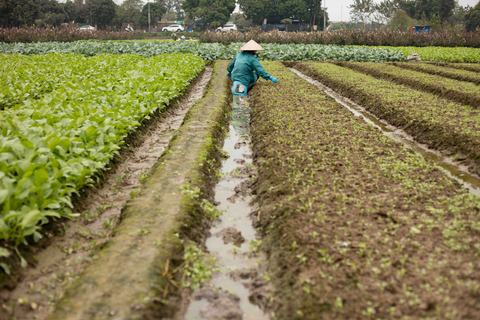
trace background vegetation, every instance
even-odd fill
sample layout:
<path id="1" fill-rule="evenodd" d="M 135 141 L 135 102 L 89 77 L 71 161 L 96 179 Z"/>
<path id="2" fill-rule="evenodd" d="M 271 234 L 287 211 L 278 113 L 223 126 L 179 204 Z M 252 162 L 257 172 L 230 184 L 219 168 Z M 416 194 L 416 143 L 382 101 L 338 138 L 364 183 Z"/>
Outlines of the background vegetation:
<path id="1" fill-rule="evenodd" d="M 151 23 L 162 20 L 175 21 L 185 21 L 186 26 L 193 26 L 198 29 L 211 30 L 230 21 L 236 23 L 240 30 L 262 25 L 265 18 L 268 23 L 285 24 L 298 22 L 304 25 L 303 30 L 312 30 L 314 25 L 319 25 L 319 30 L 323 30 L 323 19 L 325 14 L 328 26 L 328 12 L 323 12 L 322 0 L 283 0 L 279 1 L 265 0 L 239 0 L 241 13 L 232 14 L 235 7 L 235 0 L 152 0 L 148 3 L 138 0 L 124 0 L 119 6 L 112 0 L 67 0 L 63 4 L 56 0 L 0 0 L 0 27 L 7 28 L 24 26 L 57 27 L 64 23 L 72 23 L 89 24 L 100 29 L 119 29 L 123 23 L 132 23 L 136 26 L 146 26 L 148 22 L 148 7 L 150 6 Z M 384 29 L 400 31 L 408 31 L 414 25 L 428 25 L 434 30 L 474 31 L 480 27 L 480 3 L 471 8 L 461 6 L 454 0 L 384 0 L 378 3 L 373 0 L 355 0 L 348 8 L 350 11 L 351 21 L 333 23 L 327 30 L 350 29 Z"/>

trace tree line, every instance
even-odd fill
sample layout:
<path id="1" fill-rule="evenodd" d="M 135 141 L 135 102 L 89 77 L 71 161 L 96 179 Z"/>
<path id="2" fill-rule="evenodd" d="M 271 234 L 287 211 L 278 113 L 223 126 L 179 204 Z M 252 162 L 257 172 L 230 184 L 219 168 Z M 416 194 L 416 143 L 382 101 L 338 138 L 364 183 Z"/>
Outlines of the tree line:
<path id="1" fill-rule="evenodd" d="M 71 0 L 61 3 L 56 0 L 0 0 L 0 26 L 5 28 L 18 27 L 25 25 L 43 27 L 48 26 L 57 27 L 64 23 L 87 23 L 100 29 L 120 27 L 123 22 L 129 23 L 148 24 L 148 3 L 144 4 L 142 0 L 125 0 L 121 5 L 117 5 L 113 0 Z M 150 3 L 151 21 L 155 22 L 160 19 L 169 10 L 163 1 L 155 1 Z"/>
<path id="2" fill-rule="evenodd" d="M 468 6 L 464 7 L 460 6 L 456 0 L 385 0 L 377 4 L 372 0 L 354 0 L 353 4 L 349 6 L 352 20 L 352 22 L 358 23 L 364 26 L 368 24 L 372 25 L 383 26 L 393 29 L 407 31 L 410 27 L 415 25 L 430 26 L 434 29 L 457 28 L 473 31 L 480 27 L 480 1 L 472 8 Z"/>
<path id="3" fill-rule="evenodd" d="M 100 29 L 117 28 L 123 23 L 148 24 L 148 8 L 150 4 L 151 21 L 156 22 L 163 18 L 167 20 L 186 20 L 190 26 L 195 22 L 201 22 L 213 28 L 220 26 L 231 20 L 249 26 L 262 24 L 265 18 L 269 22 L 280 23 L 298 20 L 311 25 L 323 26 L 323 17 L 328 17 L 322 6 L 322 0 L 239 0 L 238 2 L 243 13 L 231 15 L 235 8 L 235 0 L 155 0 L 145 5 L 142 0 L 126 0 L 119 6 L 112 0 L 69 0 L 61 4 L 57 0 L 0 0 L 0 27 L 18 27 L 23 25 L 52 26 L 73 22 L 92 24 Z M 369 25 L 386 26 L 391 29 L 406 30 L 413 25 L 429 25 L 438 29 L 456 25 L 471 31 L 480 27 L 480 2 L 473 8 L 460 6 L 456 0 L 385 0 L 377 4 L 372 0 L 355 0 L 350 7 L 352 21 L 364 26 Z"/>

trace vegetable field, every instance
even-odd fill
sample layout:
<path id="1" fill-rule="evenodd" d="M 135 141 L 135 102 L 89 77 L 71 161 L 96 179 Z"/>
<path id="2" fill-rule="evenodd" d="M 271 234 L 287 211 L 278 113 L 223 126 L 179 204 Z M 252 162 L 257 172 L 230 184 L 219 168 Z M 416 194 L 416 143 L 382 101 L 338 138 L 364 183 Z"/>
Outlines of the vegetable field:
<path id="1" fill-rule="evenodd" d="M 103 42 L 91 41 L 78 41 L 80 42 L 66 43 L 53 42 L 47 43 L 24 43 L 8 44 L 0 43 L 0 53 L 10 54 L 14 53 L 30 55 L 58 52 L 65 53 L 75 53 L 90 56 L 102 54 L 137 54 L 147 57 L 168 53 L 189 53 L 197 55 L 206 60 L 222 60 L 233 59 L 244 43 L 234 43 L 227 46 L 216 43 L 176 42 L 141 41 L 107 41 Z M 405 61 L 406 57 L 400 52 L 389 49 L 364 47 L 327 45 L 299 44 L 262 44 L 266 50 L 258 54 L 261 60 L 282 60 L 301 61 L 305 60 L 360 61 L 374 61 L 378 62 L 391 61 Z"/>
<path id="2" fill-rule="evenodd" d="M 71 198 L 85 187 L 94 183 L 96 175 L 109 164 L 130 132 L 155 113 L 161 113 L 167 104 L 185 91 L 190 83 L 204 67 L 204 62 L 198 57 L 186 54 L 170 54 L 147 58 L 136 55 L 100 55 L 90 58 L 75 54 L 50 54 L 42 56 L 0 56 L 1 61 L 9 63 L 1 73 L 2 83 L 0 89 L 4 110 L 0 112 L 0 209 L 0 241 L 13 249 L 26 242 L 26 237 L 32 236 L 36 242 L 43 236 L 38 230 L 53 217 L 73 218 Z M 9 253 L 1 247 L 0 254 L 4 256 Z M 4 271 L 9 272 L 8 267 L 3 263 Z M 27 264 L 22 258 L 22 265 Z"/>
<path id="3" fill-rule="evenodd" d="M 441 75 L 431 74 L 423 72 L 423 66 L 418 67 L 419 71 L 413 70 L 409 70 L 409 68 L 415 68 L 417 65 L 407 64 L 401 64 L 408 69 L 404 69 L 391 65 L 368 63 L 340 63 L 340 65 L 371 75 L 378 78 L 391 80 L 394 82 L 408 86 L 414 89 L 421 90 L 435 94 L 462 104 L 470 105 L 474 108 L 480 106 L 480 88 L 477 84 L 448 78 Z M 474 80 L 475 79 L 472 74 L 469 79 Z M 430 71 L 439 70 L 435 68 Z"/>
<path id="4" fill-rule="evenodd" d="M 352 101 L 378 118 L 394 133 L 401 132 L 441 156 L 461 172 L 480 182 L 480 66 L 450 61 L 480 61 L 477 49 L 451 48 L 447 50 L 344 46 L 305 44 L 262 44 L 266 50 L 258 53 L 262 64 L 278 83 L 260 79 L 245 98 L 232 99 L 226 68 L 243 43 L 225 45 L 211 43 L 140 41 L 84 41 L 67 43 L 0 44 L 0 288 L 0 319 L 103 319 L 107 317 L 135 319 L 183 319 L 187 300 L 196 301 L 199 309 L 208 303 L 249 320 L 246 304 L 255 302 L 270 319 L 480 319 L 480 198 L 442 169 L 343 107 Z M 222 210 L 215 198 L 215 191 L 226 195 L 223 205 L 247 213 L 231 219 L 253 224 L 261 239 L 238 225 L 215 233 L 213 244 L 224 243 L 218 255 L 228 252 L 231 261 L 256 256 L 266 261 L 241 269 L 232 264 L 214 281 L 237 282 L 245 292 L 242 299 L 206 281 L 220 268 L 206 252 L 209 231 Z M 228 148 L 221 148 L 231 120 L 239 129 Z M 304 78 L 310 77 L 342 96 L 336 100 Z M 415 52 L 437 63 L 406 62 L 406 55 Z M 112 174 L 127 153 L 137 161 Z M 77 210 L 84 198 L 96 202 L 83 211 Z M 146 140 L 142 155 L 131 141 Z M 38 251 L 45 257 L 56 255 L 50 262 L 36 261 Z M 162 122 L 158 129 L 146 128 L 151 120 Z M 234 185 L 225 183 L 240 175 L 246 178 Z M 93 186 L 101 197 L 84 196 Z M 110 190 L 104 193 L 100 182 L 108 180 Z M 220 171 L 221 162 L 228 157 L 230 164 Z M 115 215 L 105 213 L 117 203 Z M 190 291 L 198 281 L 198 293 Z M 79 213 L 85 218 L 71 222 Z M 63 236 L 54 235 L 57 226 Z"/>
<path id="5" fill-rule="evenodd" d="M 453 102 L 432 93 L 413 89 L 404 85 L 394 83 L 385 79 L 381 79 L 343 67 L 328 63 L 299 63 L 295 67 L 318 79 L 326 85 L 336 90 L 364 107 L 381 118 L 398 127 L 402 128 L 413 136 L 420 142 L 426 144 L 435 149 L 441 150 L 460 159 L 464 159 L 465 163 L 470 166 L 472 172 L 480 173 L 480 111 L 474 106 Z M 429 74 L 425 74 L 425 83 L 428 83 Z M 414 78 L 404 78 L 414 82 Z M 403 69 L 399 68 L 399 77 Z M 472 84 L 465 81 L 465 86 Z M 387 65 L 383 68 L 388 70 Z"/>
<path id="6" fill-rule="evenodd" d="M 259 172 L 257 192 L 259 222 L 264 235 L 263 245 L 270 254 L 268 275 L 278 288 L 274 296 L 280 307 L 275 313 L 278 319 L 317 319 L 321 317 L 343 319 L 419 319 L 474 319 L 480 316 L 478 305 L 480 282 L 479 272 L 480 236 L 480 210 L 478 198 L 470 194 L 433 165 L 362 121 L 313 85 L 299 78 L 279 63 L 268 63 L 267 71 L 279 78 L 278 86 L 261 83 L 251 91 L 253 141 Z M 301 70 L 310 70 L 318 79 L 343 90 L 367 105 L 383 105 L 382 115 L 404 119 L 411 127 L 425 121 L 424 130 L 430 126 L 449 126 L 446 113 L 459 113 L 456 118 L 449 116 L 451 121 L 478 121 L 478 111 L 468 106 L 443 103 L 443 109 L 436 109 L 434 96 L 421 93 L 414 97 L 407 87 L 384 90 L 395 85 L 332 64 L 302 63 Z M 420 103 L 407 105 L 408 100 L 418 102 L 422 95 L 434 101 L 423 108 Z M 456 131 L 471 132 L 470 142 L 477 133 L 466 125 Z M 427 117 L 433 114 L 442 118 L 433 123 Z M 437 135 L 444 141 L 449 141 L 446 131 Z M 468 112 L 468 118 L 459 111 Z M 462 144 L 461 135 L 456 142 Z"/>

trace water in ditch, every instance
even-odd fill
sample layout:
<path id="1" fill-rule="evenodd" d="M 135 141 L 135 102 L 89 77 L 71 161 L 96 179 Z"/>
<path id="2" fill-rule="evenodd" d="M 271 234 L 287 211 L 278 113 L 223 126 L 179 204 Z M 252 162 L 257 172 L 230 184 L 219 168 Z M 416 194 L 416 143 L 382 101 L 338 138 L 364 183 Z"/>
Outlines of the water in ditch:
<path id="1" fill-rule="evenodd" d="M 216 264 L 220 267 L 220 271 L 214 274 L 210 282 L 191 294 L 191 300 L 185 315 L 185 320 L 218 320 L 222 319 L 237 320 L 265 320 L 269 317 L 255 304 L 250 301 L 263 294 L 252 293 L 261 286 L 258 282 L 263 259 L 255 251 L 255 246 L 259 243 L 250 217 L 252 212 L 250 192 L 250 184 L 255 174 L 250 146 L 249 128 L 250 110 L 246 98 L 234 97 L 232 120 L 229 127 L 229 135 L 225 140 L 223 150 L 228 154 L 228 158 L 223 162 L 221 172 L 222 176 L 215 189 L 215 201 L 217 205 L 217 209 L 223 212 L 220 218 L 213 226 L 210 231 L 211 235 L 206 239 L 206 246 L 209 253 L 216 258 Z"/>
<path id="2" fill-rule="evenodd" d="M 354 115 L 362 117 L 365 121 L 380 129 L 386 135 L 402 143 L 407 147 L 422 155 L 425 158 L 434 162 L 443 169 L 445 173 L 457 181 L 469 190 L 473 194 L 480 196 L 480 178 L 468 172 L 467 167 L 455 162 L 452 158 L 443 156 L 437 151 L 430 149 L 425 145 L 420 144 L 414 141 L 413 137 L 408 134 L 403 130 L 390 125 L 379 119 L 359 105 L 337 93 L 328 87 L 295 69 L 291 68 L 289 69 L 303 79 L 317 86 L 343 106 L 353 113 Z"/>

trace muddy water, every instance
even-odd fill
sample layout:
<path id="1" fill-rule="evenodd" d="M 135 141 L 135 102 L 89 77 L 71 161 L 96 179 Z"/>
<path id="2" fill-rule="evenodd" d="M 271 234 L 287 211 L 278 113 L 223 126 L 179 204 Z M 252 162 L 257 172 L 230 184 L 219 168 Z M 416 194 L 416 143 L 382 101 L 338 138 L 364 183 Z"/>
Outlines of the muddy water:
<path id="1" fill-rule="evenodd" d="M 417 143 L 411 136 L 401 129 L 397 128 L 378 118 L 359 105 L 347 98 L 342 96 L 320 82 L 305 75 L 296 69 L 290 68 L 290 70 L 302 78 L 320 88 L 327 94 L 336 100 L 340 104 L 352 112 L 356 116 L 360 116 L 367 122 L 380 129 L 386 135 L 402 143 L 407 147 L 422 155 L 425 158 L 435 163 L 444 170 L 445 173 L 456 180 L 474 194 L 480 197 L 480 177 L 469 173 L 467 167 L 455 161 L 450 157 L 445 157 L 435 150 L 430 149 L 425 145 Z"/>
<path id="2" fill-rule="evenodd" d="M 120 163 L 113 169 L 108 172 L 101 188 L 90 191 L 82 202 L 82 207 L 76 207 L 75 211 L 82 214 L 76 221 L 69 221 L 63 224 L 64 236 L 53 237 L 49 246 L 35 253 L 38 263 L 33 267 L 29 267 L 24 273 L 23 280 L 11 291 L 4 289 L 0 290 L 0 309 L 0 320 L 9 319 L 38 320 L 45 319 L 55 307 L 55 303 L 61 298 L 71 282 L 75 280 L 86 266 L 92 261 L 96 259 L 94 252 L 97 247 L 109 239 L 118 222 L 122 209 L 126 202 L 135 192 L 167 147 L 176 129 L 180 127 L 187 112 L 202 96 L 212 73 L 212 67 L 208 67 L 192 87 L 187 95 L 167 111 L 165 115 L 149 126 L 148 131 L 143 133 L 142 143 L 138 146 L 125 153 Z"/>
<path id="3" fill-rule="evenodd" d="M 222 176 L 215 189 L 215 200 L 217 204 L 217 208 L 223 212 L 220 218 L 210 230 L 211 235 L 206 242 L 206 246 L 210 254 L 215 258 L 220 271 L 213 276 L 210 282 L 192 293 L 191 300 L 184 318 L 186 320 L 218 320 L 222 319 L 239 320 L 263 320 L 268 318 L 259 307 L 250 302 L 249 298 L 252 294 L 248 288 L 256 287 L 255 280 L 261 272 L 259 266 L 262 260 L 258 255 L 251 252 L 258 240 L 250 216 L 252 211 L 249 184 L 255 173 L 252 164 L 249 133 L 249 117 L 250 111 L 247 101 L 235 96 L 231 123 L 229 129 L 229 134 L 224 143 L 223 150 L 228 153 L 228 157 L 223 163 L 221 172 Z"/>

